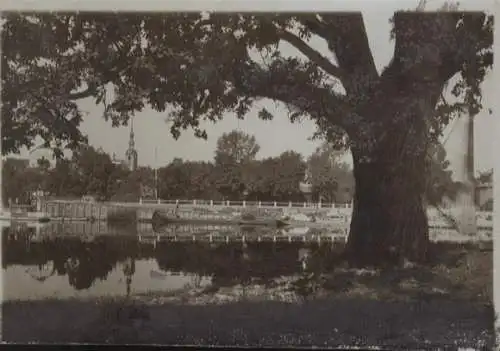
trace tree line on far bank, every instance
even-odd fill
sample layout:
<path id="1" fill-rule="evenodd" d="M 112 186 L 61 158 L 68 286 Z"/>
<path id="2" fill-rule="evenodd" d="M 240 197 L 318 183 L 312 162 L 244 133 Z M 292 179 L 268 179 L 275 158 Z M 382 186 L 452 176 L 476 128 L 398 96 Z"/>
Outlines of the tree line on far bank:
<path id="1" fill-rule="evenodd" d="M 6 159 L 3 169 L 3 200 L 6 205 L 9 199 L 23 203 L 31 201 L 29 194 L 37 190 L 42 190 L 55 197 L 66 198 L 79 198 L 85 195 L 91 195 L 102 201 L 137 201 L 141 198 L 152 199 L 156 197 L 155 186 L 160 199 L 195 199 L 299 202 L 307 201 L 299 186 L 308 171 L 308 179 L 312 186 L 312 201 L 350 203 L 354 193 L 354 179 L 351 167 L 341 159 L 343 154 L 325 142 L 308 158 L 290 149 L 277 156 L 257 159 L 260 148 L 254 136 L 236 130 L 223 134 L 218 140 L 213 161 L 188 161 L 177 158 L 157 170 L 158 179 L 155 183 L 155 170 L 149 167 L 142 167 L 130 172 L 124 164 L 117 164 L 104 150 L 85 145 L 74 152 L 71 158 L 58 160 L 54 168 L 46 158 L 39 159 L 36 167 L 27 167 L 12 159 Z M 444 196 L 453 197 L 460 185 L 452 180 L 451 173 L 444 148 L 439 145 L 431 151 L 433 156 L 429 158 L 427 173 L 427 197 L 429 202 L 439 204 Z"/>
<path id="2" fill-rule="evenodd" d="M 166 199 L 256 200 L 265 201 L 305 201 L 304 196 L 299 188 L 299 183 L 303 181 L 308 165 L 311 173 L 310 181 L 313 185 L 313 200 L 346 203 L 351 201 L 354 190 L 354 183 L 350 167 L 339 159 L 339 153 L 332 153 L 330 148 L 325 144 L 306 160 L 300 153 L 289 150 L 275 157 L 258 159 L 259 146 L 254 137 L 238 130 L 223 134 L 217 141 L 217 146 L 213 161 L 192 161 L 175 158 L 168 164 L 157 170 L 158 179 L 155 183 L 155 170 L 150 167 L 140 167 L 134 171 L 129 171 L 125 164 L 118 164 L 112 160 L 111 156 L 102 150 L 86 145 L 74 152 L 71 158 L 58 160 L 54 168 L 46 158 L 40 159 L 36 167 L 27 167 L 13 159 L 9 158 L 5 161 L 3 171 L 3 199 L 6 204 L 9 199 L 27 202 L 28 194 L 38 190 L 46 191 L 52 196 L 66 198 L 75 198 L 90 195 L 102 201 L 138 201 L 140 197 L 152 199 L 156 197 L 155 190 L 156 185 L 159 198 Z"/>

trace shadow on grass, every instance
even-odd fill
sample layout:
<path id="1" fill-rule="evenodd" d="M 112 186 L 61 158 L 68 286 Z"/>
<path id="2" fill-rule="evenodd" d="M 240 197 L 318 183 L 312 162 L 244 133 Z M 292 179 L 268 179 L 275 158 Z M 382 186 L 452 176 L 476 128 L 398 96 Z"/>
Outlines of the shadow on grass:
<path id="1" fill-rule="evenodd" d="M 409 347 L 419 344 L 452 345 L 475 347 L 493 343 L 493 307 L 477 305 L 473 302 L 462 302 L 442 300 L 412 301 L 384 301 L 350 297 L 351 298 L 317 299 L 297 304 L 269 301 L 232 303 L 217 305 L 195 305 L 163 304 L 155 306 L 121 301 L 109 301 L 96 303 L 91 301 L 60 301 L 7 304 L 3 307 L 3 340 L 9 342 L 112 343 L 206 344 L 229 345 L 287 345 L 302 346 L 369 345 Z"/>
<path id="2" fill-rule="evenodd" d="M 309 280 L 312 284 L 319 286 L 330 293 L 342 294 L 347 296 L 354 295 L 369 296 L 373 298 L 384 300 L 400 300 L 443 299 L 461 301 L 473 301 L 478 304 L 493 305 L 493 253 L 490 248 L 471 244 L 460 244 L 438 243 L 432 245 L 432 249 L 430 262 L 426 265 L 377 269 L 350 269 L 337 263 L 333 263 L 338 268 L 331 268 L 329 273 L 320 275 L 311 273 Z M 310 272 L 317 272 L 318 270 L 313 259 L 309 268 Z M 307 284 L 307 279 L 302 278 L 302 285 Z"/>

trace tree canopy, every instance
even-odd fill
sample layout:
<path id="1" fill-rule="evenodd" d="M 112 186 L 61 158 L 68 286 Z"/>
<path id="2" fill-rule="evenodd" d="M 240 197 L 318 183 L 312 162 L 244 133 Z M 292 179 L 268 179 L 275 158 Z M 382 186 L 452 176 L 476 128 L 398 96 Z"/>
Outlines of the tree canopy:
<path id="1" fill-rule="evenodd" d="M 215 154 L 215 162 L 219 164 L 239 164 L 253 161 L 257 155 L 260 149 L 260 147 L 257 142 L 255 136 L 236 130 L 234 130 L 228 133 L 223 133 L 218 139 Z"/>
<path id="2" fill-rule="evenodd" d="M 130 116 L 148 106 L 158 111 L 167 111 L 171 122 L 171 131 L 175 137 L 184 129 L 192 127 L 198 137 L 207 137 L 200 124 L 201 120 L 218 121 L 226 111 L 234 111 L 241 119 L 258 99 L 270 99 L 284 103 L 289 108 L 291 121 L 307 115 L 316 121 L 323 136 L 344 146 L 347 139 L 345 133 L 361 142 L 370 134 L 366 125 L 380 117 L 365 112 L 371 101 L 392 90 L 410 89 L 404 82 L 436 78 L 443 83 L 458 73 L 459 78 L 451 91 L 459 98 L 457 103 L 449 104 L 443 99 L 436 100 L 436 110 L 428 119 L 430 132 L 438 135 L 454 113 L 468 109 L 476 111 L 480 108 L 480 84 L 492 63 L 493 17 L 482 13 L 464 12 L 416 13 L 412 11 L 401 11 L 394 14 L 392 36 L 395 43 L 394 57 L 380 75 L 376 69 L 361 13 L 282 14 L 164 13 L 3 13 L 2 46 L 3 153 L 17 152 L 21 146 L 32 146 L 34 137 L 39 136 L 60 155 L 59 150 L 64 147 L 74 148 L 86 138 L 78 129 L 83 117 L 77 103 L 80 99 L 91 98 L 105 109 L 104 116 L 115 125 L 126 124 Z M 324 56 L 309 44 L 313 35 L 325 41 L 334 59 Z M 302 54 L 302 58 L 283 56 L 279 44 L 286 41 Z M 273 116 L 263 109 L 258 116 L 267 119 Z"/>

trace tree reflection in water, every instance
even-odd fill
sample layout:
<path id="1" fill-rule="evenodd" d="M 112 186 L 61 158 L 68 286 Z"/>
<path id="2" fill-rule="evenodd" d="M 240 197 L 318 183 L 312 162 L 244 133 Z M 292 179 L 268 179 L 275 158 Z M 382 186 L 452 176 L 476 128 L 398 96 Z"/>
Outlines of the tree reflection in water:
<path id="1" fill-rule="evenodd" d="M 100 243 L 92 243 L 88 244 L 84 243 L 79 243 L 80 245 L 76 246 L 70 257 L 66 261 L 65 267 L 69 282 L 76 290 L 82 290 L 90 288 L 98 278 L 100 280 L 105 280 L 116 264 L 112 253 L 107 251 L 105 246 Z"/>
<path id="2" fill-rule="evenodd" d="M 17 235 L 2 235 L 3 269 L 12 264 L 43 266 L 52 261 L 53 273 L 62 276 L 67 275 L 70 285 L 77 290 L 89 289 L 97 280 L 105 280 L 118 263 L 134 257 L 137 250 L 137 242 L 128 245 L 120 240 L 114 240 L 107 238 L 97 238 L 92 242 L 81 242 L 78 237 L 60 237 L 39 242 L 31 242 L 25 240 L 27 233 L 16 233 Z M 126 268 L 128 286 L 131 282 L 131 277 L 135 269 L 135 261 Z"/>
<path id="3" fill-rule="evenodd" d="M 123 272 L 126 279 L 126 296 L 129 297 L 131 293 L 131 288 L 132 278 L 135 273 L 135 258 L 131 257 L 128 257 L 123 264 Z"/>
<path id="4" fill-rule="evenodd" d="M 156 246 L 138 242 L 137 236 L 96 236 L 92 242 L 83 242 L 76 236 L 58 237 L 39 242 L 31 242 L 31 250 L 27 249 L 26 235 L 11 236 L 5 235 L 1 238 L 3 242 L 3 268 L 13 264 L 22 265 L 44 265 L 52 261 L 53 268 L 51 274 L 67 275 L 70 284 L 76 290 L 88 289 L 97 281 L 106 279 L 111 271 L 120 264 L 125 280 L 127 297 L 131 294 L 131 286 L 136 267 L 136 260 L 156 259 L 159 269 L 165 272 L 175 272 L 193 275 L 192 285 L 199 288 L 203 278 L 211 278 L 212 287 L 216 290 L 223 287 L 246 286 L 253 283 L 270 287 L 283 277 L 297 281 L 291 287 L 305 296 L 313 291 L 315 285 L 321 278 L 322 273 L 332 268 L 333 257 L 337 256 L 338 251 L 330 244 L 291 242 L 237 242 L 221 243 L 195 242 L 158 242 Z"/>
<path id="5" fill-rule="evenodd" d="M 38 264 L 37 268 L 31 267 L 26 269 L 25 272 L 30 275 L 33 279 L 39 282 L 44 282 L 49 278 L 55 274 L 56 272 L 53 262 L 50 261 L 45 264 Z"/>

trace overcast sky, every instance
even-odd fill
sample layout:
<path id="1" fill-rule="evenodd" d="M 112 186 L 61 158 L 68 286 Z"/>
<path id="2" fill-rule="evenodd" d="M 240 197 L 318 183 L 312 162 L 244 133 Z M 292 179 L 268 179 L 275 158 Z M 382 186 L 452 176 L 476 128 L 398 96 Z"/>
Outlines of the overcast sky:
<path id="1" fill-rule="evenodd" d="M 165 121 L 166 115 L 148 109 L 136 115 L 134 122 L 135 138 L 139 165 L 160 166 L 170 162 L 175 156 L 188 160 L 212 160 L 217 138 L 225 132 L 238 129 L 254 135 L 261 147 L 259 157 L 275 156 L 286 150 L 293 150 L 309 156 L 319 144 L 307 140 L 315 130 L 314 122 L 308 121 L 298 124 L 291 124 L 286 117 L 286 112 L 280 104 L 268 103 L 264 105 L 276 115 L 274 121 L 261 121 L 256 118 L 257 108 L 243 121 L 238 121 L 233 114 L 227 114 L 222 122 L 205 125 L 209 136 L 207 141 L 195 138 L 191 130 L 185 131 L 178 140 L 174 140 Z M 379 71 L 388 64 L 392 56 L 394 43 L 389 40 L 390 27 L 389 20 L 395 10 L 413 8 L 418 1 L 353 1 L 339 3 L 339 9 L 358 9 L 362 10 L 372 52 Z M 122 158 L 128 145 L 129 127 L 112 128 L 110 124 L 102 119 L 102 106 L 96 106 L 91 100 L 82 100 L 79 106 L 88 113 L 82 125 L 82 131 L 88 135 L 90 143 Z M 493 168 L 492 140 L 495 133 L 493 116 L 483 112 L 475 120 L 475 157 L 476 171 Z M 457 125 L 445 145 L 453 168 L 458 168 L 462 160 L 463 130 Z M 484 86 L 483 104 L 487 107 L 492 107 L 493 99 L 493 78 L 490 73 Z M 491 2 L 473 1 L 460 2 L 465 9 L 487 9 Z M 326 44 L 319 40 L 315 40 L 312 45 L 327 56 Z M 442 1 L 429 1 L 428 8 L 437 8 Z M 296 55 L 296 51 L 290 47 L 282 47 L 287 54 Z M 42 150 L 30 154 L 32 159 L 47 153 Z M 157 148 L 157 158 L 155 161 L 155 148 Z M 23 151 L 23 156 L 28 155 Z"/>

